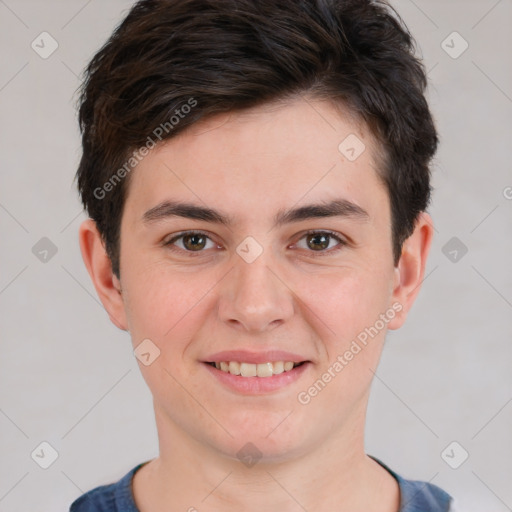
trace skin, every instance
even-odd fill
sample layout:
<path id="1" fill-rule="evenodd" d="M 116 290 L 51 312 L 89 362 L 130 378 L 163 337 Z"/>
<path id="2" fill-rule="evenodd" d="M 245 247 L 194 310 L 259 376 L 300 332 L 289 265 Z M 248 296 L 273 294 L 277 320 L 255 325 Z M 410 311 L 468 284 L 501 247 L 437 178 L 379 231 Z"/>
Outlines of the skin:
<path id="1" fill-rule="evenodd" d="M 364 453 L 364 423 L 371 381 L 379 360 L 387 329 L 400 329 L 420 289 L 433 232 L 430 216 L 422 212 L 411 237 L 405 241 L 399 265 L 393 265 L 389 198 L 376 172 L 376 146 L 368 130 L 328 102 L 301 99 L 213 117 L 195 125 L 151 151 L 133 172 L 121 224 L 120 281 L 115 277 L 93 220 L 84 220 L 79 233 L 82 256 L 99 296 L 114 325 L 130 332 L 134 348 L 147 337 L 160 349 L 160 356 L 149 366 L 138 363 L 153 397 L 161 453 L 137 472 L 132 486 L 140 511 L 259 511 L 272 507 L 281 511 L 397 512 L 399 505 L 399 489 L 393 477 Z M 296 353 L 313 362 L 295 383 L 266 395 L 246 396 L 224 388 L 200 363 L 213 353 L 231 349 L 265 350 L 275 348 Z M 376 322 L 395 302 L 404 308 L 305 406 L 296 397 L 311 386 L 350 346 L 359 333 Z M 310 219 L 273 228 L 276 211 L 343 197 L 367 210 L 368 219 L 340 217 Z M 145 212 L 166 199 L 185 201 L 219 210 L 235 220 L 230 227 L 174 216 L 149 225 L 140 220 Z M 209 238 L 204 250 L 187 252 L 183 237 L 174 243 L 175 252 L 163 244 L 175 235 L 190 229 L 203 231 Z M 332 230 L 349 242 L 339 250 L 338 241 L 328 238 L 328 248 L 309 247 L 305 230 Z M 352 163 L 339 152 L 338 145 L 351 133 L 363 141 L 367 149 Z M 264 251 L 253 263 L 246 263 L 235 250 L 248 235 L 256 239 Z M 235 454 L 250 440 L 263 455 L 256 465 L 247 468 Z"/>

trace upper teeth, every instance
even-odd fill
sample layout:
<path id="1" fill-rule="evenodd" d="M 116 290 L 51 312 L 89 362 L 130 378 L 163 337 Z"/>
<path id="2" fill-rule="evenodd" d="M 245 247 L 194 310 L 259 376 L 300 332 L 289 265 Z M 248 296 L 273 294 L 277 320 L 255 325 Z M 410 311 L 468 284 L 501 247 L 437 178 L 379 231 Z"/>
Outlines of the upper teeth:
<path id="1" fill-rule="evenodd" d="M 216 362 L 215 367 L 220 370 L 235 375 L 240 375 L 243 377 L 268 377 L 292 370 L 294 366 L 298 365 L 299 363 L 279 361 L 277 362 L 269 362 L 258 364 L 231 361 L 229 362 Z"/>

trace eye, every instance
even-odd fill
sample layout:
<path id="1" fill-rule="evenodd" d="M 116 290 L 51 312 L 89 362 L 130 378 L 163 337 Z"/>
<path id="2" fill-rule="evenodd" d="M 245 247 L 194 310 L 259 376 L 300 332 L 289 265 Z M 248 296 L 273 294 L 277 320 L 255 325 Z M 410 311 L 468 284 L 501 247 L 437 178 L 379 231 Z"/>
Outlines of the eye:
<path id="1" fill-rule="evenodd" d="M 299 241 L 305 240 L 305 246 L 300 247 L 299 242 L 296 246 L 302 248 L 309 249 L 313 252 L 322 253 L 331 253 L 340 249 L 347 244 L 341 237 L 334 233 L 329 231 L 309 231 L 302 236 L 302 237 Z M 334 241 L 337 242 L 334 246 L 330 243 Z"/>
<path id="2" fill-rule="evenodd" d="M 188 252 L 201 252 L 205 249 L 216 247 L 214 243 L 205 233 L 197 231 L 189 231 L 177 235 L 164 243 L 164 245 L 168 247 L 172 250 L 180 250 Z M 207 246 L 209 241 L 211 246 Z"/>
<path id="3" fill-rule="evenodd" d="M 334 232 L 326 231 L 308 231 L 299 239 L 299 243 L 295 244 L 297 247 L 322 255 L 326 253 L 330 254 L 342 248 L 348 244 L 343 239 Z M 200 253 L 207 249 L 215 248 L 217 246 L 206 233 L 198 231 L 187 231 L 176 235 L 163 244 L 173 251 L 184 251 L 188 253 Z M 305 246 L 300 244 L 305 239 Z"/>

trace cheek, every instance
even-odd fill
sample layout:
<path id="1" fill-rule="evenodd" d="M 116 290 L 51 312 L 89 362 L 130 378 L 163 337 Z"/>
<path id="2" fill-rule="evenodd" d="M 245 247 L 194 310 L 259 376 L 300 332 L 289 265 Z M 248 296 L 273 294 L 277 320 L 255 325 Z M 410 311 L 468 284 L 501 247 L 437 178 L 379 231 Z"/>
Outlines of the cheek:
<path id="1" fill-rule="evenodd" d="M 339 272 L 335 272 L 322 276 L 314 275 L 300 280 L 297 294 L 304 302 L 308 309 L 316 315 L 317 322 L 324 325 L 323 333 L 337 345 L 343 347 L 348 341 L 353 339 L 366 328 L 374 324 L 380 314 L 384 312 L 388 306 L 390 294 L 388 280 L 384 271 L 364 271 L 354 268 L 346 268 Z"/>
<path id="2" fill-rule="evenodd" d="M 197 314 L 201 309 L 201 303 L 206 293 L 215 283 L 215 279 L 209 279 L 205 274 L 201 278 L 188 273 L 171 273 L 160 266 L 154 266 L 151 271 L 126 276 L 127 290 L 125 302 L 130 323 L 132 338 L 135 344 L 138 339 L 150 338 L 163 347 L 166 340 L 183 337 L 183 331 L 192 324 L 197 325 Z"/>
<path id="3" fill-rule="evenodd" d="M 387 323 L 381 320 L 382 313 L 391 319 L 389 301 L 390 296 L 389 277 L 385 270 L 376 267 L 371 271 L 362 271 L 354 269 L 325 280 L 324 292 L 316 288 L 307 289 L 309 300 L 308 304 L 331 329 L 324 329 L 323 343 L 327 352 L 327 362 L 319 368 L 316 389 L 311 390 L 313 395 L 318 394 L 314 399 L 315 404 L 313 408 L 318 407 L 319 412 L 326 407 L 331 407 L 333 403 L 340 404 L 340 415 L 344 405 L 349 408 L 351 404 L 358 404 L 368 391 L 382 351 Z"/>

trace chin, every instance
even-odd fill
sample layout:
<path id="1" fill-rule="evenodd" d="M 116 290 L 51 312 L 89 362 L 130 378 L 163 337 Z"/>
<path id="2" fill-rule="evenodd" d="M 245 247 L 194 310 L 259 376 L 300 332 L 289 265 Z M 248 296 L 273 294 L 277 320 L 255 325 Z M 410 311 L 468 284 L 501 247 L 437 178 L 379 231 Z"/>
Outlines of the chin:
<path id="1" fill-rule="evenodd" d="M 243 462 L 246 457 L 252 461 L 256 460 L 260 463 L 273 463 L 284 462 L 300 455 L 305 449 L 306 444 L 303 427 L 291 421 L 292 414 L 286 419 L 288 413 L 277 415 L 273 413 L 263 414 L 259 413 L 258 421 L 244 421 L 239 418 L 225 426 L 233 437 L 227 435 L 217 439 L 218 443 L 217 448 L 231 458 L 235 458 Z"/>

